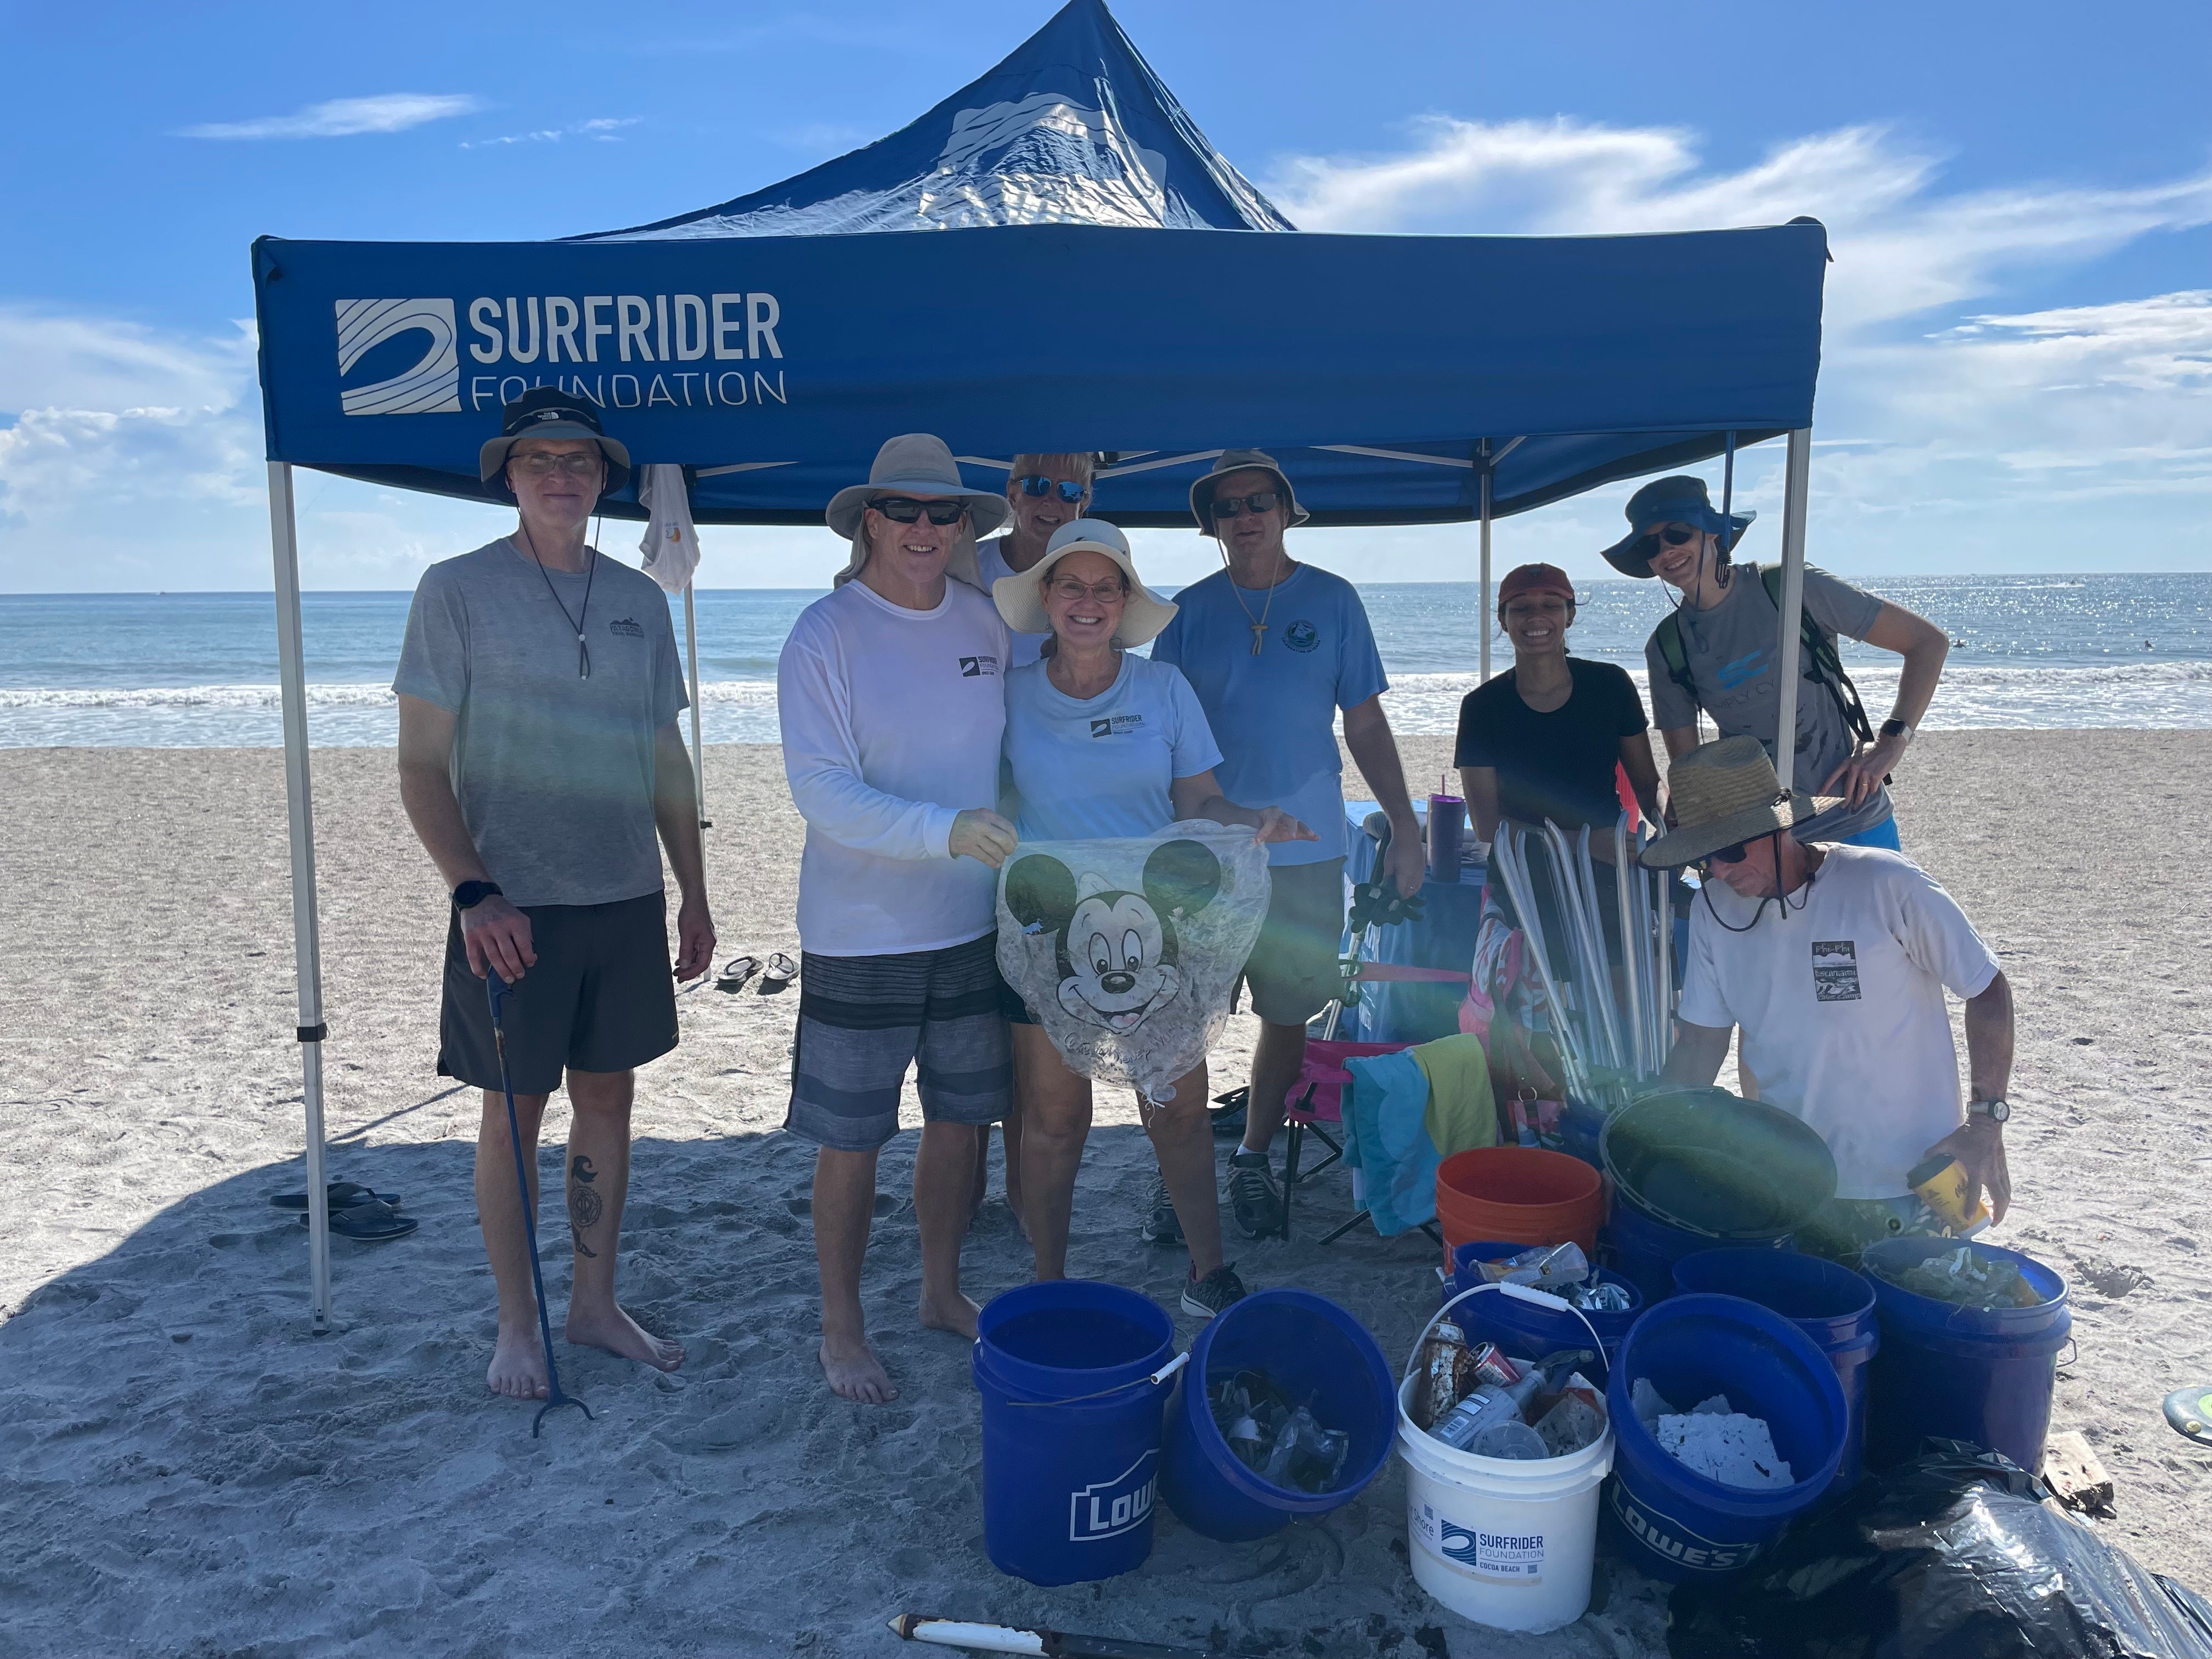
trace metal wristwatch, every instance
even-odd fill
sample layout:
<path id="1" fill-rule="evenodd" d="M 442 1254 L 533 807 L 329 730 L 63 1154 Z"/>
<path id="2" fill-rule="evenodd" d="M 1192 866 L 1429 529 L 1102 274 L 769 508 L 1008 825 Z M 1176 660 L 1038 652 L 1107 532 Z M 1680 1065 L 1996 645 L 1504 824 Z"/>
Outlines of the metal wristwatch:
<path id="1" fill-rule="evenodd" d="M 490 881 L 470 880 L 459 884 L 453 891 L 452 898 L 455 909 L 465 911 L 471 908 L 489 896 L 504 896 L 501 888 Z"/>
<path id="2" fill-rule="evenodd" d="M 2008 1121 L 2011 1115 L 2009 1105 L 2004 1097 L 2001 1096 L 1988 1099 L 1975 1098 L 1968 1101 L 1967 1110 L 1970 1116 L 1977 1115 L 1986 1116 L 1993 1122 L 2002 1126 Z"/>

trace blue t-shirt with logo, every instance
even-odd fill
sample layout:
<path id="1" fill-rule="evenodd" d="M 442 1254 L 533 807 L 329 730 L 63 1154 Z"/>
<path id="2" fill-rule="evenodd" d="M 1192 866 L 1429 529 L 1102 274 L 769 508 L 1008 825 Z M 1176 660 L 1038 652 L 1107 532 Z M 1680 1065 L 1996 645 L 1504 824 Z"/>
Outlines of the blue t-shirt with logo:
<path id="1" fill-rule="evenodd" d="M 1175 820 L 1170 783 L 1215 769 L 1222 758 L 1197 699 L 1182 672 L 1167 664 L 1124 653 L 1116 681 L 1097 697 L 1073 697 L 1050 684 L 1046 660 L 1032 662 L 1006 675 L 1006 721 L 1003 750 L 1017 830 L 1024 841 L 1126 837 L 1148 835 Z"/>
<path id="2" fill-rule="evenodd" d="M 1271 591 L 1238 590 L 1224 570 L 1176 593 L 1177 614 L 1153 644 L 1153 659 L 1177 664 L 1193 688 L 1225 757 L 1217 774 L 1225 796 L 1244 806 L 1279 805 L 1313 829 L 1319 840 L 1274 843 L 1268 848 L 1273 865 L 1313 864 L 1346 855 L 1346 844 L 1335 726 L 1337 712 L 1360 705 L 1389 688 L 1365 609 L 1351 583 L 1331 573 L 1302 564 Z M 1253 623 L 1267 623 L 1258 655 L 1253 653 Z"/>

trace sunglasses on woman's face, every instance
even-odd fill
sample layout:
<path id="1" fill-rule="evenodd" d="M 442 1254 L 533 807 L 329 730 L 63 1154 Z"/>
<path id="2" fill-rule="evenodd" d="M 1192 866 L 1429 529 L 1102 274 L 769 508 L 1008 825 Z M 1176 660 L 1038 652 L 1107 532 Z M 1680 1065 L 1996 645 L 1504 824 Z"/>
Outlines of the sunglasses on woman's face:
<path id="1" fill-rule="evenodd" d="M 1015 480 L 1024 495 L 1034 499 L 1042 499 L 1049 493 L 1057 495 L 1060 501 L 1069 505 L 1079 504 L 1088 492 L 1089 485 L 1076 480 L 1055 480 L 1042 475 L 1032 475 Z"/>
<path id="2" fill-rule="evenodd" d="M 892 521 L 902 524 L 915 524 L 926 512 L 931 524 L 939 526 L 949 526 L 957 524 L 967 514 L 968 507 L 962 501 L 921 501 L 911 498 L 892 497 L 871 501 L 870 506 Z"/>
<path id="3" fill-rule="evenodd" d="M 1658 555 L 1663 544 L 1668 547 L 1679 547 L 1690 542 L 1698 532 L 1692 529 L 1679 526 L 1670 526 L 1655 533 L 1644 536 L 1635 544 L 1636 552 L 1647 560 Z"/>
<path id="4" fill-rule="evenodd" d="M 1217 519 L 1233 519 L 1240 516 L 1248 510 L 1255 514 L 1271 512 L 1281 500 L 1279 491 L 1261 489 L 1243 496 L 1217 496 L 1212 504 L 1212 515 Z"/>

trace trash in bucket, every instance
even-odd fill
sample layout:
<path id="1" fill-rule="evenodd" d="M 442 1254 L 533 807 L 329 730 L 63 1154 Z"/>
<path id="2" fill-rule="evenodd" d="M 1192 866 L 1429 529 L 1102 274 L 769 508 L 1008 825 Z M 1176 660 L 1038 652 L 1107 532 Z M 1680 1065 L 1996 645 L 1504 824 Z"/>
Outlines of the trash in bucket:
<path id="1" fill-rule="evenodd" d="M 1262 1370 L 1244 1370 L 1206 1387 L 1212 1416 L 1224 1441 L 1245 1467 L 1273 1484 L 1316 1494 L 1335 1491 L 1350 1443 L 1345 1431 L 1323 1427 L 1305 1404 L 1293 1405 Z"/>

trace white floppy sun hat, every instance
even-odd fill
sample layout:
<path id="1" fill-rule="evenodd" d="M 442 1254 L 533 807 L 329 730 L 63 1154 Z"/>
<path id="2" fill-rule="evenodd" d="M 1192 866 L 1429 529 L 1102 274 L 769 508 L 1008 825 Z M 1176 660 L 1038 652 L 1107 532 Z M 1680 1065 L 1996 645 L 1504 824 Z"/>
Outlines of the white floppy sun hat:
<path id="1" fill-rule="evenodd" d="M 1076 551 L 1094 551 L 1108 558 L 1123 572 L 1128 590 L 1122 621 L 1114 638 L 1124 648 L 1141 645 L 1155 638 L 1175 616 L 1178 607 L 1152 594 L 1137 574 L 1127 538 L 1119 528 L 1100 519 L 1076 519 L 1059 529 L 1050 538 L 1044 557 L 1034 568 L 998 579 L 992 586 L 993 598 L 1002 617 L 1013 632 L 1036 635 L 1053 631 L 1040 590 L 1060 560 Z"/>

